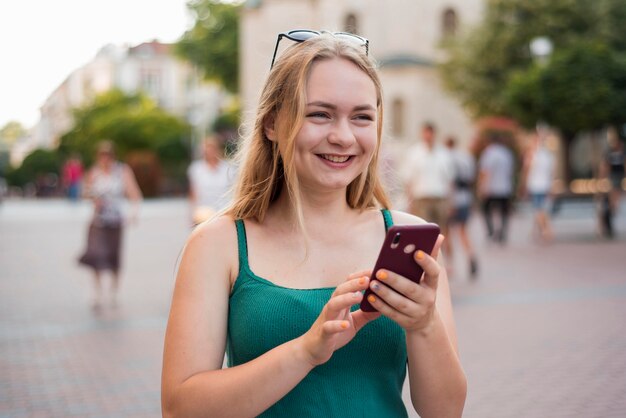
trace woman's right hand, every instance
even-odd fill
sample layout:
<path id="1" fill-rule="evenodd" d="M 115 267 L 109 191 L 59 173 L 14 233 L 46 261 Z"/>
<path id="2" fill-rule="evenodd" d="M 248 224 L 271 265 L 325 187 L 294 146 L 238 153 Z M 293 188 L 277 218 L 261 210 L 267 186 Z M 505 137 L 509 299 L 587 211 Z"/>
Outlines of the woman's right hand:
<path id="1" fill-rule="evenodd" d="M 364 312 L 360 310 L 351 313 L 350 308 L 354 305 L 360 303 L 363 297 L 363 291 L 369 286 L 371 271 L 365 271 L 351 274 L 346 281 L 337 287 L 317 319 L 308 331 L 300 338 L 307 361 L 313 366 L 322 364 L 329 360 L 334 352 L 348 343 L 365 324 L 381 315 L 377 312 Z"/>

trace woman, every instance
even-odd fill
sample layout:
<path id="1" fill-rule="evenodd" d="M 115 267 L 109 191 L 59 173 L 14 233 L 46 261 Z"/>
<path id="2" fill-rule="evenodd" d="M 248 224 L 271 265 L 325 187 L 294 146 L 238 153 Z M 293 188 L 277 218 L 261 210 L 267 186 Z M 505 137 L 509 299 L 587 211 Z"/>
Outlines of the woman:
<path id="1" fill-rule="evenodd" d="M 132 171 L 127 165 L 115 160 L 115 156 L 113 143 L 109 141 L 103 141 L 98 144 L 95 165 L 91 168 L 86 177 L 84 194 L 94 202 L 94 213 L 89 228 L 86 251 L 79 259 L 80 263 L 92 268 L 94 275 L 94 298 L 92 307 L 98 310 L 103 304 L 103 294 L 101 280 L 102 272 L 108 269 L 111 273 L 111 288 L 110 299 L 112 304 L 116 304 L 119 284 L 120 253 L 122 232 L 124 221 L 122 207 L 124 197 L 128 197 L 132 203 L 130 221 L 134 222 L 137 216 L 138 208 L 142 195 Z"/>
<path id="2" fill-rule="evenodd" d="M 408 364 L 412 403 L 422 417 L 461 417 L 467 384 L 459 362 L 447 278 L 436 259 L 419 252 L 415 259 L 426 271 L 420 285 L 386 270 L 373 279 L 365 269 L 372 268 L 390 223 L 405 224 L 425 222 L 409 214 L 379 210 L 389 205 L 376 170 L 382 131 L 382 102 L 380 80 L 366 54 L 367 41 L 354 35 L 293 31 L 279 36 L 299 42 L 287 49 L 272 68 L 262 94 L 253 130 L 241 150 L 241 165 L 233 203 L 224 214 L 195 228 L 182 254 L 166 335 L 162 383 L 163 416 L 170 417 L 229 417 L 408 416 L 400 395 Z M 356 309 L 368 287 L 374 291 L 370 302 L 380 312 L 368 313 Z M 230 368 L 221 369 L 226 350 Z M 435 257 L 442 242 L 441 236 L 434 251 Z"/>

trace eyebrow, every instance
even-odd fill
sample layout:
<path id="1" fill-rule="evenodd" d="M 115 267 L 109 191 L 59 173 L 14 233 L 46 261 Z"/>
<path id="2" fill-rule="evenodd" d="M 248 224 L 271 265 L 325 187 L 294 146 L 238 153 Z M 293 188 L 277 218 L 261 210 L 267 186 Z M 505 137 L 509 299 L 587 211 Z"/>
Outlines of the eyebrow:
<path id="1" fill-rule="evenodd" d="M 313 106 L 331 109 L 332 110 L 336 110 L 337 106 L 333 104 L 321 101 L 317 101 L 313 102 L 307 103 L 307 107 L 309 106 Z M 353 108 L 353 111 L 374 111 L 377 109 L 372 106 L 368 104 L 361 104 L 363 105 L 358 105 Z"/>

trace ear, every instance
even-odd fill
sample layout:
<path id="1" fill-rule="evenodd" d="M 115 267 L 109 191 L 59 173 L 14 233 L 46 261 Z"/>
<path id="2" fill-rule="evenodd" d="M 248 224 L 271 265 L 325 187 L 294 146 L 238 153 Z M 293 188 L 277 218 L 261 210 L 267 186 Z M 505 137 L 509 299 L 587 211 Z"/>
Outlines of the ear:
<path id="1" fill-rule="evenodd" d="M 271 141 L 274 142 L 276 141 L 275 120 L 274 114 L 270 114 L 265 120 L 263 125 L 264 131 L 265 136 Z"/>

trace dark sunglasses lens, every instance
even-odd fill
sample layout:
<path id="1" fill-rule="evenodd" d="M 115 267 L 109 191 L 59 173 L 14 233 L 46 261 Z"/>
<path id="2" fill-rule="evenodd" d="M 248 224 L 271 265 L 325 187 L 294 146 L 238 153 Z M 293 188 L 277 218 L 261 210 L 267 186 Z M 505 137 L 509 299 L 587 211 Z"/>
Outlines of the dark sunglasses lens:
<path id="1" fill-rule="evenodd" d="M 317 32 L 305 30 L 295 30 L 287 33 L 288 37 L 293 40 L 298 42 L 302 42 L 319 35 L 319 33 Z"/>

